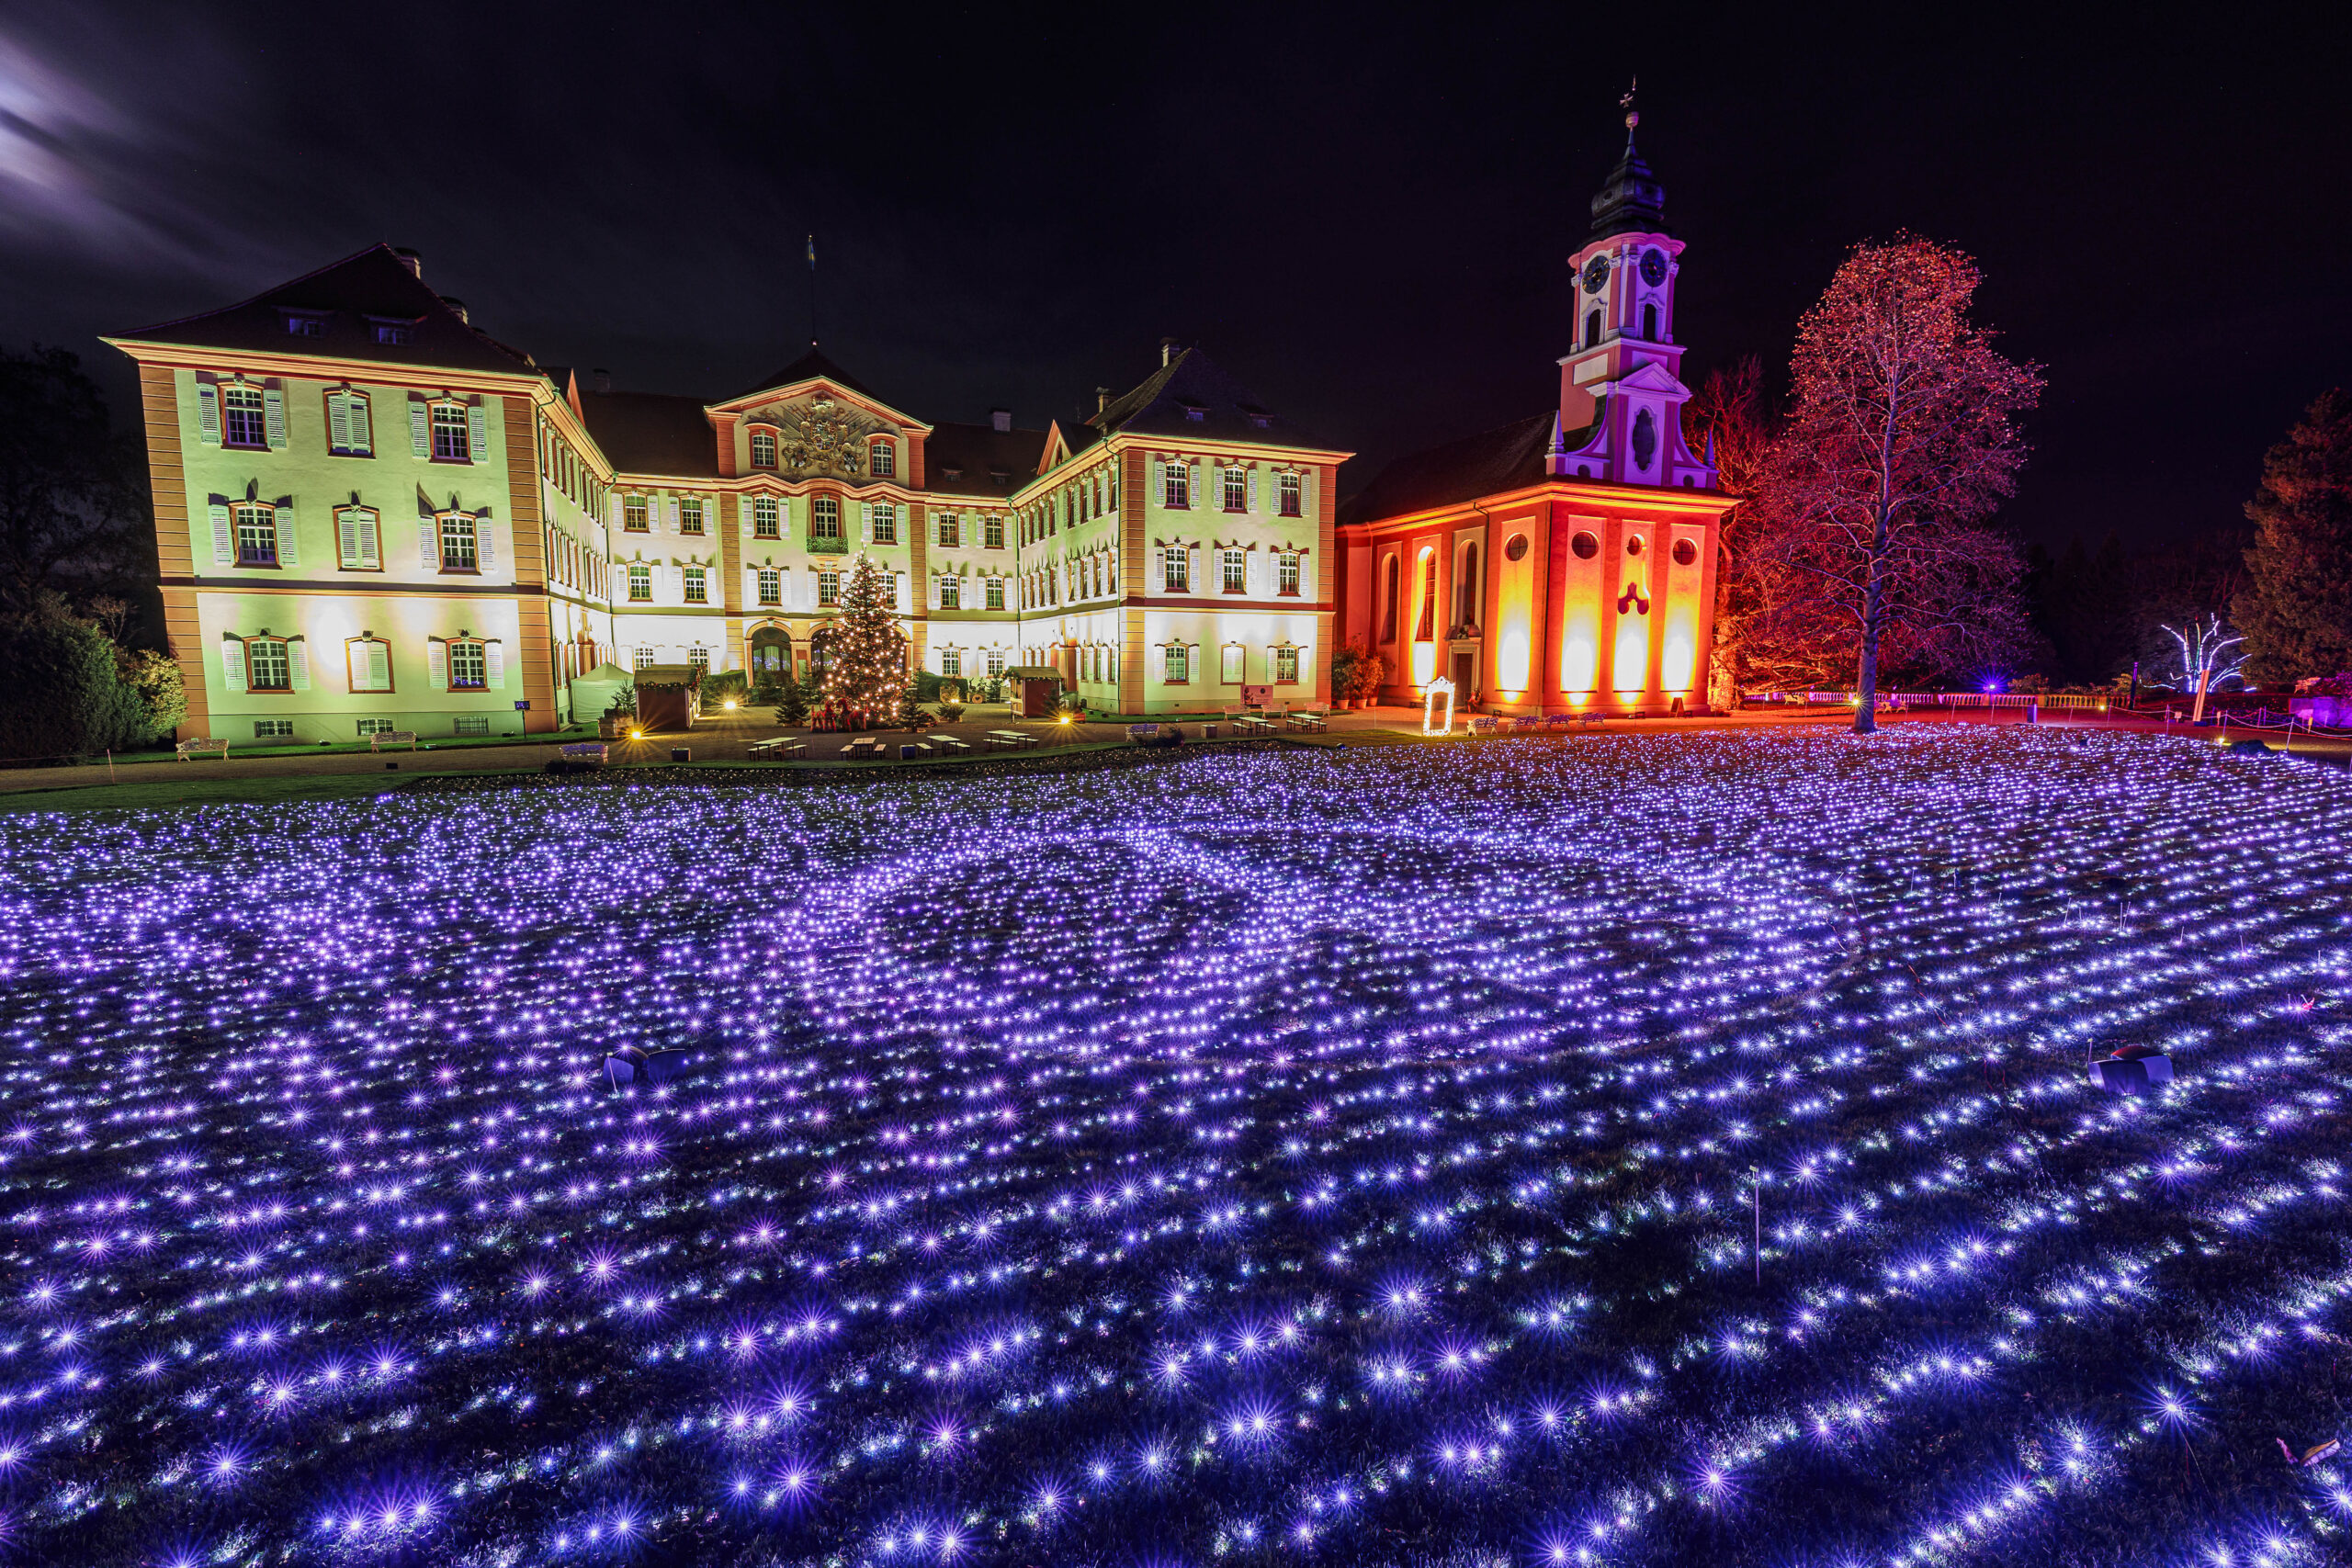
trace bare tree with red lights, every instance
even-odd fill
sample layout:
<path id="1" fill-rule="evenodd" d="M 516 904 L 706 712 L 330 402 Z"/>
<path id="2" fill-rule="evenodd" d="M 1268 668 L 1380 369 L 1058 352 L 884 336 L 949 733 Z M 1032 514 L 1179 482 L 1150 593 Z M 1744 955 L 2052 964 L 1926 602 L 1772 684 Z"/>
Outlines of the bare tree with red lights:
<path id="1" fill-rule="evenodd" d="M 2027 453 L 2017 418 L 2037 403 L 2043 383 L 2039 367 L 2004 358 L 1968 311 L 1983 275 L 1966 253 L 1906 234 L 1890 243 L 1857 245 L 1801 324 L 1792 367 L 1791 409 L 1757 479 L 1754 548 L 1764 555 L 1774 599 L 1758 617 L 1764 641 L 1828 658 L 1848 648 L 1857 661 L 1857 733 L 1872 732 L 1882 662 L 1949 669 L 1969 657 L 1993 657 L 2023 637 L 2018 550 L 1987 518 L 2009 493 Z"/>
<path id="2" fill-rule="evenodd" d="M 1763 604 L 1762 561 L 1748 549 L 1756 508 L 1746 499 L 1755 495 L 1770 446 L 1772 425 L 1764 400 L 1761 362 L 1752 354 L 1710 372 L 1687 406 L 1685 416 L 1693 435 L 1705 441 L 1721 491 L 1742 499 L 1719 520 L 1714 626 L 1709 682 L 1709 706 L 1723 712 L 1736 706 L 1747 665 L 1747 630 Z"/>

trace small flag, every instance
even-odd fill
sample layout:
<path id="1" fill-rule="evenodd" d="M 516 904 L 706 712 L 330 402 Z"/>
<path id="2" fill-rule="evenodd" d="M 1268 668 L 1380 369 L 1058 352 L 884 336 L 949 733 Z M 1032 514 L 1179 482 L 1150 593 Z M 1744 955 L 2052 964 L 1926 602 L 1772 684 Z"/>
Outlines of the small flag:
<path id="1" fill-rule="evenodd" d="M 816 254 L 813 233 L 808 236 L 807 244 L 807 259 L 812 270 L 816 267 Z"/>

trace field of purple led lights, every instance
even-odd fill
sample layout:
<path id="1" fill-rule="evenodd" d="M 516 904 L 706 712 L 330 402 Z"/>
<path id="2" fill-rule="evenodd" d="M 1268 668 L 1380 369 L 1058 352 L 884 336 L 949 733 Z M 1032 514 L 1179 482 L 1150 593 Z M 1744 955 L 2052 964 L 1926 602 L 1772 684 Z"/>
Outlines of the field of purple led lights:
<path id="1" fill-rule="evenodd" d="M 17 817 L 0 823 L 0 1562 L 971 1564 L 2306 1564 L 2346 1560 L 2352 1475 L 2281 1458 L 2338 1434 L 2352 1323 L 2342 1106 L 2352 1056 L 2352 809 L 2339 773 L 2147 739 L 1947 728 L 1852 737 L 1736 733 L 1189 758 L 1162 768 L 1022 779 L 844 781 L 819 790 L 550 784 L 369 802 Z M 2178 1079 L 2144 1102 L 2094 1090 L 2086 1052 L 2130 1041 L 2168 1047 Z M 621 1043 L 695 1046 L 700 1065 L 667 1089 L 608 1091 L 600 1055 Z"/>

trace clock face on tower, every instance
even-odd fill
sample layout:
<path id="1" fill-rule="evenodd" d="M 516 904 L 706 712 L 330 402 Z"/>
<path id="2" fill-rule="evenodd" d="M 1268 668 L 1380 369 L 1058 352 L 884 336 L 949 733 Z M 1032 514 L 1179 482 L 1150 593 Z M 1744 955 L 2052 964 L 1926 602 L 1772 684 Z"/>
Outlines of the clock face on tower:
<path id="1" fill-rule="evenodd" d="M 1662 284 L 1667 276 L 1668 269 L 1667 258 L 1661 251 L 1653 248 L 1646 251 L 1642 257 L 1639 265 L 1640 276 L 1645 282 L 1654 288 Z"/>
<path id="2" fill-rule="evenodd" d="M 1610 263 L 1606 255 L 1595 255 L 1587 263 L 1583 274 L 1583 285 L 1587 293 L 1597 295 L 1606 287 L 1610 271 Z"/>

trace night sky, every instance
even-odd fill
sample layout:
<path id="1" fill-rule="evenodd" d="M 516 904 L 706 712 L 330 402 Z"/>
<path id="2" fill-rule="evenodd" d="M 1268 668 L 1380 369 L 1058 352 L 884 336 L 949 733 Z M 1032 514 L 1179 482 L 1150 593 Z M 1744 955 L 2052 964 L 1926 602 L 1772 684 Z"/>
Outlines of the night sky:
<path id="1" fill-rule="evenodd" d="M 123 395 L 130 377 L 96 335 L 229 303 L 381 239 L 423 251 L 427 282 L 469 302 L 478 325 L 548 362 L 609 367 L 619 387 L 727 395 L 800 352 L 810 310 L 803 235 L 818 232 L 822 346 L 888 400 L 927 419 L 980 420 L 996 404 L 1037 425 L 1147 375 L 1163 334 L 1199 344 L 1273 404 L 1361 457 L 1344 477 L 1359 489 L 1386 457 L 1549 407 L 1571 328 L 1567 254 L 1623 139 L 1615 98 L 1640 74 L 1643 149 L 1667 186 L 1668 223 L 1688 243 L 1679 324 L 1690 378 L 1742 352 L 1783 370 L 1794 323 L 1850 243 L 1906 228 L 1975 252 L 1989 275 L 1982 311 L 2052 382 L 2012 521 L 2031 539 L 2150 542 L 2236 521 L 2265 448 L 2352 360 L 2346 27 L 2335 6 L 2289 12 L 1940 8 L 1936 17 L 1579 6 L 1298 13 L 1207 7 L 763 7 L 740 17 L 697 7 L 128 7 L 86 4 L 0 9 L 0 343 L 74 347 Z"/>

